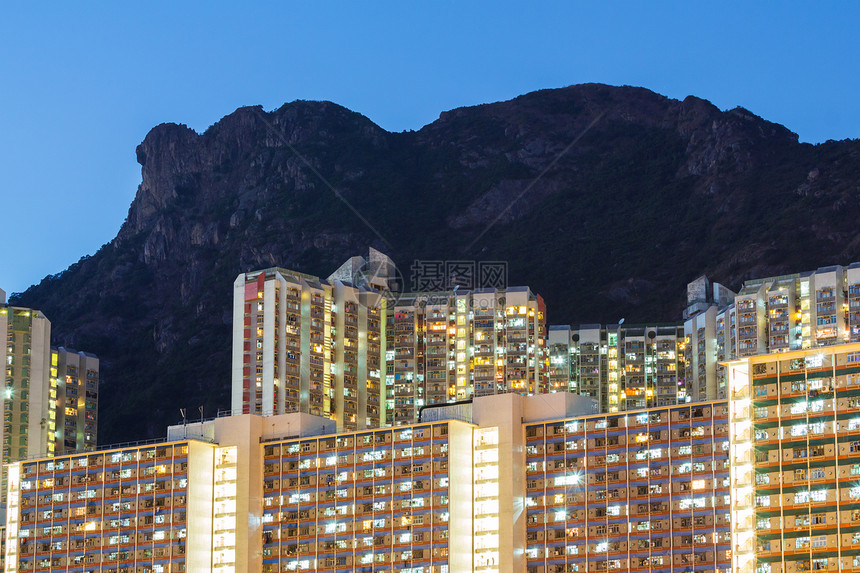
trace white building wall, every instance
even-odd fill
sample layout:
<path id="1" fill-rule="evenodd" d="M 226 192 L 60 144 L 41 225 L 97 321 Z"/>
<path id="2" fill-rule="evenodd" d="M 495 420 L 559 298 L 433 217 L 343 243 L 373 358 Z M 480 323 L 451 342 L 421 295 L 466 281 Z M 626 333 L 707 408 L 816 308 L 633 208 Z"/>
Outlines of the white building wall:
<path id="1" fill-rule="evenodd" d="M 231 380 L 231 410 L 235 413 L 242 413 L 243 375 L 244 319 L 245 286 L 246 280 L 244 274 L 238 276 L 234 282 L 233 291 L 232 349 Z"/>
<path id="2" fill-rule="evenodd" d="M 48 426 L 49 412 L 52 406 L 49 395 L 51 358 L 50 339 L 51 325 L 47 318 L 38 311 L 32 311 L 32 324 L 30 350 L 30 386 L 28 432 L 28 456 L 33 457 L 46 455 L 48 439 Z"/>

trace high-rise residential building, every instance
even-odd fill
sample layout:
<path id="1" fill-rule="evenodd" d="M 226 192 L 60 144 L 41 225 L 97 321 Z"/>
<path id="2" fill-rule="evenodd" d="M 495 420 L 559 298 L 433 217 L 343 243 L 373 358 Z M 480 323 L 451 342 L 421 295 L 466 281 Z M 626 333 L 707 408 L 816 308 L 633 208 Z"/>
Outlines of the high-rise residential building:
<path id="1" fill-rule="evenodd" d="M 594 399 L 563 392 L 529 396 L 504 394 L 424 408 L 421 422 L 395 427 L 336 432 L 333 420 L 300 413 L 266 416 L 247 414 L 169 428 L 167 442 L 17 462 L 11 465 L 5 562 L 7 571 L 131 572 L 206 571 L 444 572 L 565 573 L 572 571 L 795 573 L 810 571 L 855 571 L 860 565 L 860 409 L 860 342 L 747 357 L 727 362 L 730 399 L 597 415 Z"/>
<path id="2" fill-rule="evenodd" d="M 719 365 L 720 361 L 736 356 L 737 348 L 734 326 L 736 322 L 734 300 L 736 294 L 718 283 L 711 283 L 704 275 L 687 285 L 687 307 L 684 312 L 684 333 L 686 338 L 684 359 L 686 369 L 685 376 L 691 401 L 713 400 L 726 398 L 726 385 L 724 373 Z"/>
<path id="3" fill-rule="evenodd" d="M 734 358 L 860 341 L 860 262 L 847 266 L 830 266 L 802 273 L 748 280 L 737 294 L 716 283 L 712 283 L 705 277 L 700 277 L 688 285 L 687 308 L 684 313 L 685 322 L 687 379 L 692 400 L 711 400 L 727 398 L 727 381 L 725 369 L 720 363 Z"/>
<path id="4" fill-rule="evenodd" d="M 728 363 L 732 481 L 732 570 L 741 573 L 765 573 L 813 571 L 854 571 L 860 568 L 860 434 L 860 344 L 852 343 L 746 357 Z M 828 294 L 816 301 L 836 299 Z"/>
<path id="5" fill-rule="evenodd" d="M 535 573 L 579 571 L 713 571 L 724 573 L 730 571 L 731 543 L 729 441 L 728 407 L 725 401 L 663 407 L 613 414 L 525 423 L 526 456 L 525 460 L 526 568 L 517 570 Z"/>
<path id="6" fill-rule="evenodd" d="M 313 438 L 274 441 L 264 445 L 263 487 L 262 570 L 267 573 L 303 569 L 361 571 L 463 571 L 471 569 L 473 488 L 471 479 L 464 479 L 471 466 L 472 425 L 457 421 L 444 421 L 391 429 L 381 429 Z"/>
<path id="7" fill-rule="evenodd" d="M 50 390 L 50 398 L 54 405 L 49 414 L 48 426 L 49 434 L 48 453 L 62 454 L 87 451 L 95 448 L 97 444 L 99 360 L 94 354 L 59 347 L 51 349 Z"/>
<path id="8" fill-rule="evenodd" d="M 473 404 L 437 407 L 424 422 L 397 427 L 335 432 L 335 421 L 301 413 L 266 416 L 247 414 L 169 428 L 167 441 L 21 462 L 11 465 L 5 563 L 7 571 L 55 570 L 108 573 L 188 571 L 370 571 L 389 572 L 520 571 L 524 568 L 527 520 L 522 505 L 526 486 L 523 422 L 593 412 L 591 399 L 561 393 L 550 396 L 499 395 L 476 398 Z M 446 409 L 467 410 L 462 420 L 451 419 Z"/>
<path id="9" fill-rule="evenodd" d="M 5 384 L 3 397 L 2 464 L 26 458 L 81 451 L 95 447 L 97 440 L 97 416 L 99 369 L 99 360 L 95 355 L 50 346 L 51 323 L 39 310 L 7 305 L 4 292 L 0 290 L 0 331 L 5 339 L 1 355 L 3 363 Z M 5 469 L 2 480 L 5 488 Z"/>
<path id="10" fill-rule="evenodd" d="M 232 410 L 239 413 L 277 414 L 298 411 L 335 419 L 340 428 L 378 427 L 385 419 L 381 371 L 384 367 L 385 321 L 387 309 L 383 293 L 388 284 L 387 257 L 374 270 L 362 257 L 354 257 L 327 280 L 287 269 L 273 268 L 239 275 L 234 284 L 232 397 Z"/>
<path id="11" fill-rule="evenodd" d="M 388 423 L 397 425 L 416 421 L 421 407 L 500 393 L 534 394 L 547 392 L 545 306 L 542 298 L 526 287 L 510 287 L 503 289 L 483 289 L 443 292 L 405 293 L 398 296 L 388 317 L 386 336 L 386 390 Z"/>
<path id="12" fill-rule="evenodd" d="M 51 325 L 48 319 L 38 310 L 5 305 L 5 299 L 0 308 L 0 332 L 4 336 L 3 353 L 4 380 L 2 442 L 2 463 L 6 464 L 16 460 L 48 454 L 48 443 L 54 437 L 49 435 L 49 421 L 53 410 L 49 396 L 49 380 L 51 355 L 50 342 Z M 5 488 L 5 469 L 0 487 Z"/>
<path id="13" fill-rule="evenodd" d="M 394 292 L 395 268 L 388 257 L 372 249 L 368 258 L 353 257 L 326 280 L 278 267 L 240 275 L 234 283 L 232 410 L 236 413 L 274 414 L 299 411 L 335 419 L 339 428 L 354 429 L 415 422 L 423 406 L 506 392 L 526 394 L 546 392 L 545 309 L 542 298 L 525 287 L 404 293 Z"/>
<path id="14" fill-rule="evenodd" d="M 573 327 L 565 325 L 550 325 L 547 344 L 549 359 L 549 392 L 563 391 L 594 397 L 604 412 L 612 412 L 687 402 L 687 389 L 684 377 L 685 340 L 682 327 L 677 325 L 660 325 L 646 326 L 593 324 Z"/>

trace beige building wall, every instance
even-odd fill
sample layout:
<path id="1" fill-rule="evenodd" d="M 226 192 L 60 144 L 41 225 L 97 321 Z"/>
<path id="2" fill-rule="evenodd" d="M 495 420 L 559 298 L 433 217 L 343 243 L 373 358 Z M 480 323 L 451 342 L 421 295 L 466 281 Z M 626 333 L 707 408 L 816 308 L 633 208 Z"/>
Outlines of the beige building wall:
<path id="1" fill-rule="evenodd" d="M 212 571 L 262 571 L 263 468 L 262 443 L 291 436 L 302 436 L 335 433 L 336 427 L 334 421 L 302 413 L 290 413 L 270 416 L 248 414 L 218 418 L 208 421 L 168 427 L 168 440 L 207 440 L 217 445 L 211 455 L 212 461 L 200 471 L 200 483 L 192 489 L 195 480 L 189 480 L 189 497 L 200 501 L 200 524 L 208 523 L 208 531 L 200 526 L 199 533 L 209 532 L 205 545 L 210 548 Z M 201 551 L 197 558 L 201 564 L 206 556 Z M 188 571 L 206 570 L 189 567 Z M 189 441 L 192 446 L 200 442 Z"/>
<path id="2" fill-rule="evenodd" d="M 473 479 L 473 426 L 457 422 L 450 422 L 448 429 L 449 451 L 449 543 L 450 547 L 449 558 L 449 571 L 471 571 L 473 556 L 473 505 L 475 501 L 475 491 Z"/>
<path id="3" fill-rule="evenodd" d="M 525 570 L 526 518 L 525 507 L 526 475 L 524 422 L 535 422 L 569 416 L 595 414 L 597 409 L 597 403 L 590 398 L 567 393 L 554 393 L 529 396 L 510 394 L 483 397 L 473 402 L 472 421 L 477 426 L 475 430 L 475 466 L 478 471 L 483 438 L 488 441 L 486 445 L 495 447 L 495 454 L 498 460 L 496 489 L 498 502 L 498 511 L 494 518 L 497 526 L 498 546 L 497 557 L 487 570 L 487 561 L 475 561 L 475 570 L 496 571 L 500 573 L 511 573 Z M 481 482 L 476 473 L 476 502 Z"/>
<path id="4" fill-rule="evenodd" d="M 813 337 L 812 346 L 826 346 L 843 343 L 848 340 L 846 329 L 846 315 L 844 285 L 844 272 L 841 266 L 821 268 L 813 274 L 811 283 L 809 304 Z"/>
<path id="5" fill-rule="evenodd" d="M 498 506 L 498 513 L 495 518 L 497 525 L 498 547 L 497 572 L 506 573 L 524 570 L 522 542 L 525 538 L 524 507 L 524 449 L 521 422 L 523 418 L 523 397 L 515 394 L 487 396 L 473 403 L 473 421 L 490 437 L 495 437 L 498 462 L 498 482 L 497 486 Z M 491 428 L 495 430 L 491 433 L 484 430 Z M 480 449 L 476 443 L 476 456 Z"/>
<path id="6" fill-rule="evenodd" d="M 216 449 L 212 445 L 194 441 L 188 441 L 188 459 L 189 475 L 187 491 L 187 538 L 186 571 L 205 571 L 212 567 L 213 547 L 212 541 L 213 533 L 213 474 Z"/>
<path id="7" fill-rule="evenodd" d="M 847 295 L 846 303 L 848 307 L 847 319 L 846 329 L 847 327 L 850 342 L 856 342 L 860 341 L 860 263 L 853 263 L 846 269 Z"/>
<path id="8" fill-rule="evenodd" d="M 709 379 L 715 372 L 718 399 L 726 398 L 727 376 L 721 361 L 776 352 L 784 352 L 860 341 L 860 263 L 853 263 L 846 267 L 834 265 L 800 273 L 747 280 L 737 296 L 715 282 L 713 298 L 705 292 L 708 281 L 703 276 L 688 285 L 688 307 L 685 313 L 685 325 L 687 336 L 694 339 L 693 323 L 708 313 L 710 308 L 716 308 L 716 351 L 714 357 L 708 352 L 705 367 Z M 688 379 L 697 371 L 689 361 Z M 692 360 L 696 359 L 691 346 L 687 346 Z"/>

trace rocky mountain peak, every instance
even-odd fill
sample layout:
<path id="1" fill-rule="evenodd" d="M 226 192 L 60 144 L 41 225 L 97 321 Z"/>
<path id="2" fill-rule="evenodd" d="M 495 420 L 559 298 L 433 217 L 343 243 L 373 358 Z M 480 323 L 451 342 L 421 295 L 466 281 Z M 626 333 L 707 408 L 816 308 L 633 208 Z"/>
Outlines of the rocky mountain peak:
<path id="1" fill-rule="evenodd" d="M 137 149 L 142 181 L 118 237 L 98 252 L 14 298 L 13 303 L 41 308 L 52 320 L 55 343 L 86 349 L 102 357 L 101 434 L 106 442 L 154 436 L 175 420 L 174 407 L 205 405 L 207 414 L 229 405 L 231 284 L 238 273 L 278 265 L 326 277 L 348 258 L 372 246 L 392 257 L 408 281 L 414 260 L 506 261 L 509 284 L 527 284 L 546 299 L 551 323 L 670 321 L 680 318 L 686 283 L 703 274 L 734 288 L 753 270 L 777 274 L 860 260 L 856 223 L 860 210 L 860 143 L 852 141 L 802 145 L 790 131 L 741 108 L 723 112 L 702 98 L 671 99 L 642 88 L 588 84 L 527 94 L 509 101 L 452 110 L 416 132 L 388 133 L 366 117 L 331 102 L 294 101 L 268 113 L 258 106 L 239 108 L 199 134 L 181 124 L 155 126 Z"/>

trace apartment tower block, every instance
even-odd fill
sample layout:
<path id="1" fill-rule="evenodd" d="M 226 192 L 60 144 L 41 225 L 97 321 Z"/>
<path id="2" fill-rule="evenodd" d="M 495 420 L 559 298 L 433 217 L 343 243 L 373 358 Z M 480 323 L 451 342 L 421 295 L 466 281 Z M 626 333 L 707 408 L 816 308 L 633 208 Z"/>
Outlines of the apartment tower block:
<path id="1" fill-rule="evenodd" d="M 233 413 L 276 414 L 299 411 L 334 419 L 342 430 L 415 423 L 422 407 L 499 393 L 547 393 L 545 303 L 527 287 L 403 293 L 396 291 L 396 271 L 389 257 L 371 249 L 369 257 L 352 257 L 326 280 L 280 267 L 242 274 L 234 282 L 232 400 Z"/>
<path id="2" fill-rule="evenodd" d="M 285 269 L 273 268 L 240 275 L 234 283 L 232 401 L 233 413 L 277 414 L 300 411 L 337 420 L 340 428 L 377 427 L 385 418 L 381 379 L 386 304 L 379 285 L 373 283 L 358 285 L 331 277 L 327 280 Z"/>
<path id="3" fill-rule="evenodd" d="M 834 345 L 860 341 L 860 263 L 854 263 L 846 267 L 838 266 L 821 267 L 815 271 L 747 280 L 737 294 L 716 283 L 712 283 L 705 277 L 700 277 L 688 285 L 687 308 L 684 313 L 685 322 L 687 379 L 693 400 L 728 398 L 727 374 L 721 362 L 743 357 Z"/>
<path id="4" fill-rule="evenodd" d="M 613 412 L 684 403 L 688 396 L 685 380 L 685 340 L 682 327 L 675 325 L 636 326 L 632 325 L 579 325 L 578 326 L 556 325 L 548 327 L 549 392 L 570 392 L 596 398 L 603 412 Z"/>

